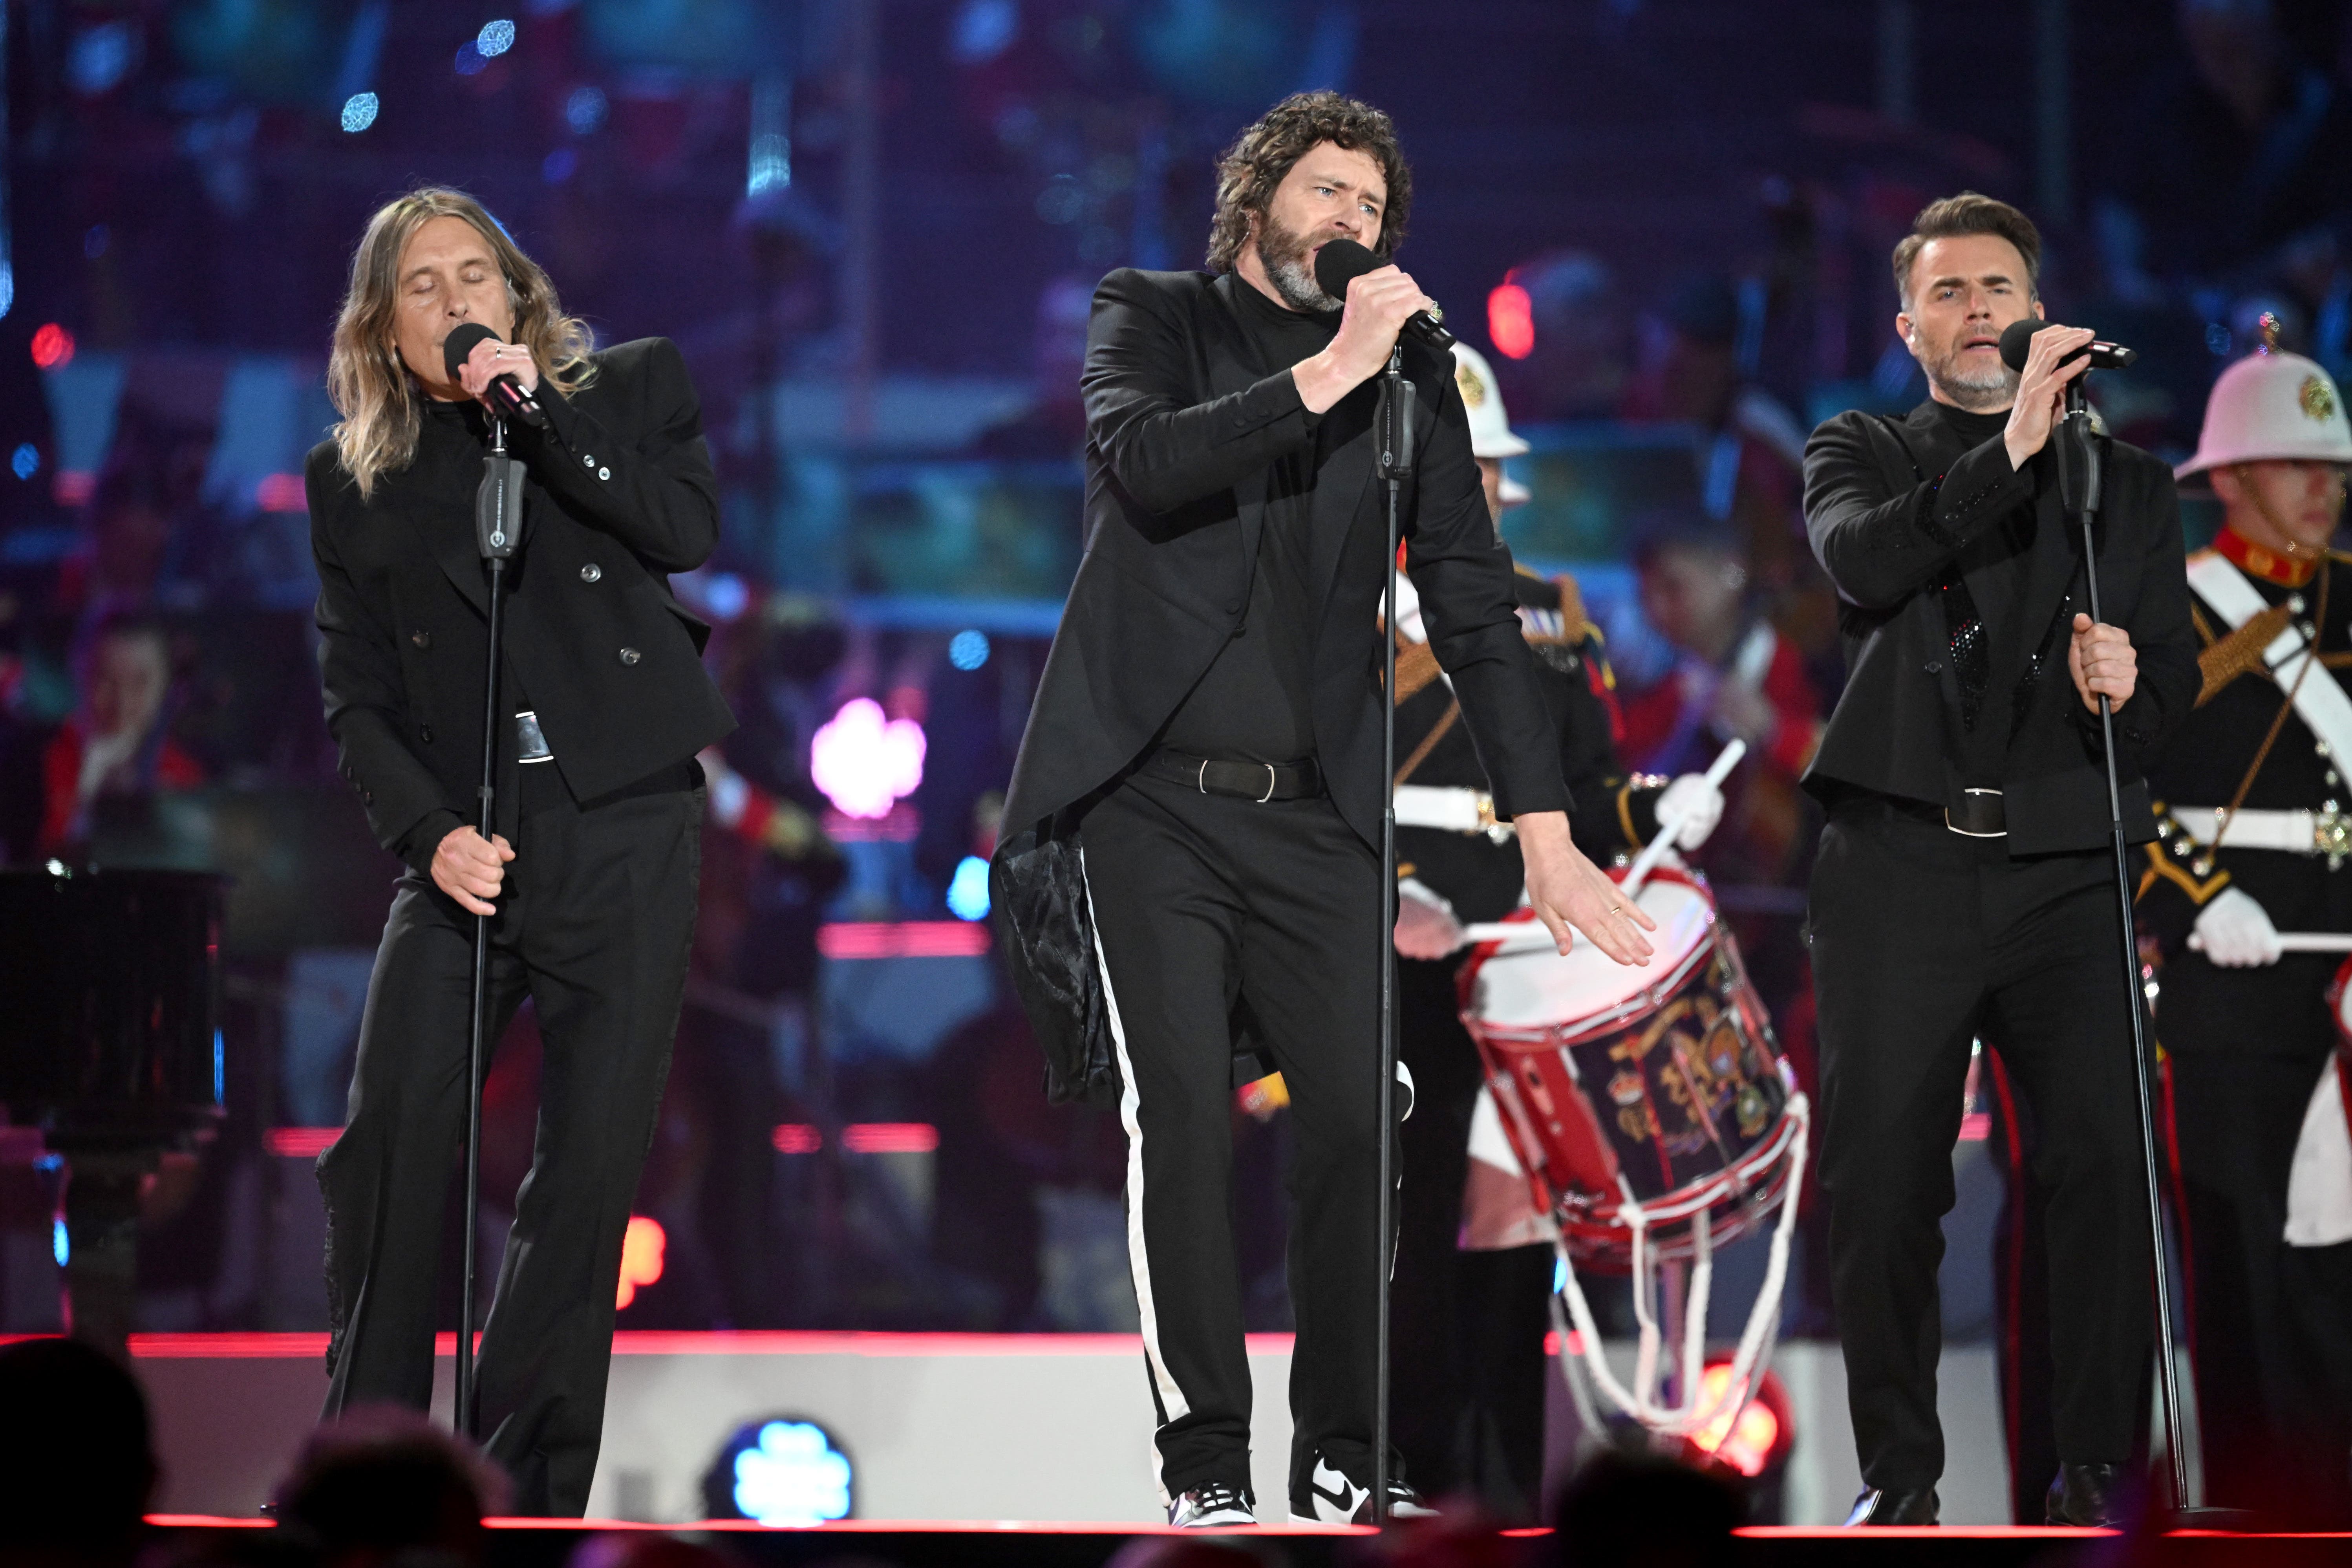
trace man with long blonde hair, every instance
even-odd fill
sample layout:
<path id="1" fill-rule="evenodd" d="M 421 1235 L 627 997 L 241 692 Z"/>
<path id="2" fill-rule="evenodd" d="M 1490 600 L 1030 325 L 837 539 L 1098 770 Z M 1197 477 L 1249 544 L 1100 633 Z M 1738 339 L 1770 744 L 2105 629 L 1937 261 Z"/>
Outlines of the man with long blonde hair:
<path id="1" fill-rule="evenodd" d="M 427 186 L 381 207 L 360 242 L 333 342 L 328 386 L 343 420 L 307 460 L 327 723 L 377 840 L 404 861 L 371 981 L 343 1134 L 319 1163 L 328 1216 L 330 1416 L 366 1402 L 429 1405 L 444 1202 L 466 1111 L 475 916 L 488 916 L 490 1038 L 530 996 L 546 1054 L 533 1165 L 520 1191 L 481 1345 L 474 1426 L 515 1480 L 519 1513 L 583 1514 L 598 1455 L 623 1237 L 667 1074 L 693 926 L 703 789 L 695 754 L 734 726 L 698 656 L 709 629 L 674 600 L 666 576 L 700 565 L 718 542 L 716 486 L 693 386 L 675 344 L 649 338 L 599 352 L 545 276 L 476 200 Z M 522 545 L 508 574 L 493 837 L 475 829 L 488 647 L 486 577 L 473 528 L 494 377 L 510 374 L 546 411 L 546 428 L 509 427 L 509 450 L 527 464 Z M 443 340 L 469 322 L 492 332 L 457 367 L 445 365 Z"/>

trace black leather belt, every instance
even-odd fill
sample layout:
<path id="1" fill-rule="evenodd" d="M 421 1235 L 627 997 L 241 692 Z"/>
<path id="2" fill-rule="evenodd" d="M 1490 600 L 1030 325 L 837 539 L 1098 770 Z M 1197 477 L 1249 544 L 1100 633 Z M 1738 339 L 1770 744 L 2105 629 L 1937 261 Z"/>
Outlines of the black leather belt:
<path id="1" fill-rule="evenodd" d="M 1954 833 L 1975 837 L 2004 837 L 2006 833 L 2005 814 L 2002 792 L 1988 789 L 1963 790 L 1960 805 L 1945 809 L 1945 826 Z"/>
<path id="2" fill-rule="evenodd" d="M 1298 799 L 1322 795 L 1323 785 L 1318 763 L 1312 758 L 1284 764 L 1204 759 L 1163 747 L 1146 759 L 1140 771 L 1150 777 L 1195 788 L 1201 793 L 1243 798 L 1261 803 Z"/>

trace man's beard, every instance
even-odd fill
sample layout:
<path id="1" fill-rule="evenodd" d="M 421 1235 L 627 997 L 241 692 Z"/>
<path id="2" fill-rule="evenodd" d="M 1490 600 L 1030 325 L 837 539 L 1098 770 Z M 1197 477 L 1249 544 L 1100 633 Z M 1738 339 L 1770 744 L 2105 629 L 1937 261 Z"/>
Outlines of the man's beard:
<path id="1" fill-rule="evenodd" d="M 1309 245 L 1306 236 L 1281 226 L 1270 215 L 1263 216 L 1255 247 L 1270 282 L 1289 309 L 1302 312 L 1327 312 L 1343 309 L 1344 301 L 1331 298 L 1319 287 L 1308 260 Z"/>
<path id="2" fill-rule="evenodd" d="M 1944 354 L 1922 363 L 1927 378 L 1961 409 L 1974 413 L 1994 413 L 2012 406 L 2021 381 L 2020 374 L 1999 361 L 1991 367 L 1979 372 L 1964 372 L 1958 365 L 1962 352 L 1957 345 Z"/>

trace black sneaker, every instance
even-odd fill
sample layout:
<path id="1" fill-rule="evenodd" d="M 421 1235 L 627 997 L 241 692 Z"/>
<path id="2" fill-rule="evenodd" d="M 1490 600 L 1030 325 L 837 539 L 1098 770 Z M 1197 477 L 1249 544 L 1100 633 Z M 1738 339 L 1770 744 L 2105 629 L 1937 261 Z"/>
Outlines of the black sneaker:
<path id="1" fill-rule="evenodd" d="M 1338 1470 L 1318 1452 L 1305 1489 L 1293 1491 L 1291 1511 L 1293 1521 L 1361 1525 L 1372 1523 L 1371 1488 Z M 1388 1483 L 1388 1517 L 1392 1521 L 1433 1518 L 1436 1513 L 1408 1483 L 1392 1475 Z"/>
<path id="2" fill-rule="evenodd" d="M 1167 1506 L 1170 1526 L 1183 1529 L 1216 1530 L 1255 1526 L 1254 1498 L 1250 1489 L 1234 1487 L 1223 1482 L 1208 1481 L 1184 1491 Z"/>

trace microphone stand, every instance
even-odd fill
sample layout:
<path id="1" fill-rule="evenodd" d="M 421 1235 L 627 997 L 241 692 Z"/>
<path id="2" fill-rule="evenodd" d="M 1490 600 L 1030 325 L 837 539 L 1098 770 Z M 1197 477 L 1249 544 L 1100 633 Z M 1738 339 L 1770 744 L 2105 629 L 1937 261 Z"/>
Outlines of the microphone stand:
<path id="1" fill-rule="evenodd" d="M 1376 427 L 1378 469 L 1385 487 L 1384 605 L 1381 625 L 1383 679 L 1381 882 L 1379 940 L 1380 972 L 1378 1122 L 1380 1126 L 1376 1365 L 1371 1520 L 1376 1528 L 1389 1521 L 1391 1352 L 1391 1296 L 1395 1226 L 1395 1152 L 1394 1098 L 1397 1056 L 1394 932 L 1398 899 L 1395 831 L 1397 578 L 1402 489 L 1413 468 L 1416 386 L 1403 376 L 1402 340 L 1393 347 L 1381 377 Z"/>
<path id="2" fill-rule="evenodd" d="M 492 843 L 495 830 L 495 781 L 501 726 L 499 721 L 505 577 L 520 540 L 524 464 L 507 454 L 505 419 L 494 416 L 490 421 L 491 444 L 476 499 L 477 546 L 488 570 L 488 649 L 478 830 L 484 843 Z M 475 1354 L 482 1104 L 488 1057 L 488 973 L 490 916 L 475 916 L 467 1123 L 462 1285 L 457 1352 L 454 1431 L 469 1439 L 478 1437 L 475 1375 Z"/>
<path id="3" fill-rule="evenodd" d="M 2158 1389 L 2169 1464 L 2171 1514 L 2177 1521 L 2189 1514 L 2188 1471 L 2176 1357 L 2176 1334 L 2170 1293 L 2161 1182 L 2156 1140 L 2145 1002 L 2134 915 L 2135 888 L 2129 864 L 2116 759 L 2112 701 L 2103 693 L 2098 699 L 2111 818 L 2111 837 L 2145 1172 L 2154 1272 Z M 2103 623 L 2095 552 L 2095 528 L 2103 500 L 2104 457 L 2079 376 L 2065 386 L 2065 415 L 2054 432 L 2062 507 L 2078 524 L 2083 542 L 2089 613 L 2095 623 Z"/>

